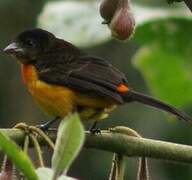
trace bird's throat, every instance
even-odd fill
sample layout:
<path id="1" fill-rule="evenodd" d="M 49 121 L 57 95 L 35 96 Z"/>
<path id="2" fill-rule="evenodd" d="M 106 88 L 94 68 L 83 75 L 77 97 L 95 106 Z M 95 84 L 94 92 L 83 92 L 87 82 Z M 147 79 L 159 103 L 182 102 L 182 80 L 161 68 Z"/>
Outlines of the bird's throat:
<path id="1" fill-rule="evenodd" d="M 29 85 L 32 81 L 37 79 L 37 74 L 34 66 L 30 64 L 21 64 L 21 73 L 22 79 L 24 84 Z"/>

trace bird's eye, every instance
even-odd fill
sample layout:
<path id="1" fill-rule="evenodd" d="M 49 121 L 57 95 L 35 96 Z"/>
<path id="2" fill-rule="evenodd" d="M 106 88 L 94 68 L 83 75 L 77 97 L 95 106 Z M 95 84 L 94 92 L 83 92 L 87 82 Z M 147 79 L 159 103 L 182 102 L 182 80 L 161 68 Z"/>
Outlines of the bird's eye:
<path id="1" fill-rule="evenodd" d="M 27 39 L 25 42 L 25 45 L 30 48 L 32 48 L 36 47 L 36 42 L 35 41 L 31 39 Z"/>

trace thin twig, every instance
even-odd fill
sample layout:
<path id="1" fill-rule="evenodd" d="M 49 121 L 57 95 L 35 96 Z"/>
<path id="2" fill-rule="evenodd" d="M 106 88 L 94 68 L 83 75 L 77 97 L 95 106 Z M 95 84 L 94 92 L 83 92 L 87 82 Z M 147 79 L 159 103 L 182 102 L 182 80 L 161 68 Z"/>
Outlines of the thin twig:
<path id="1" fill-rule="evenodd" d="M 148 162 L 147 158 L 143 157 L 141 158 L 139 158 L 139 165 L 138 168 L 139 166 L 138 170 L 137 175 L 137 180 L 149 180 L 149 173 L 148 166 Z"/>
<path id="2" fill-rule="evenodd" d="M 54 144 L 50 138 L 40 129 L 33 126 L 30 126 L 30 130 L 33 132 L 35 132 L 39 135 L 45 140 L 52 150 L 54 150 Z"/>
<path id="3" fill-rule="evenodd" d="M 112 165 L 111 170 L 109 177 L 109 180 L 122 180 L 124 179 L 125 165 L 125 161 L 123 155 L 118 154 L 114 153 L 112 161 Z"/>
<path id="4" fill-rule="evenodd" d="M 42 167 L 44 166 L 44 160 L 43 162 L 42 152 L 39 144 L 36 138 L 33 134 L 29 134 L 29 136 L 31 139 L 34 145 L 34 146 L 37 156 L 39 162 L 39 166 Z"/>
<path id="5" fill-rule="evenodd" d="M 23 151 L 27 154 L 28 154 L 29 142 L 29 136 L 27 135 L 26 134 L 24 142 Z"/>

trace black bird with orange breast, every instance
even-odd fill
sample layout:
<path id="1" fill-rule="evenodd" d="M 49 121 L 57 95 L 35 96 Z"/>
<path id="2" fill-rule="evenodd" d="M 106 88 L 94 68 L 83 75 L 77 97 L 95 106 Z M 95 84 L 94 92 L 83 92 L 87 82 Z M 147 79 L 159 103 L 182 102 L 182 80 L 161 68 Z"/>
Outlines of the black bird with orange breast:
<path id="1" fill-rule="evenodd" d="M 21 70 L 23 81 L 36 101 L 45 112 L 52 116 L 63 118 L 69 113 L 73 111 L 78 111 L 82 120 L 93 120 L 97 121 L 106 117 L 109 112 L 113 110 L 116 106 L 135 101 L 160 109 L 175 115 L 181 119 L 187 121 L 192 121 L 192 118 L 187 115 L 183 112 L 170 105 L 135 91 L 130 88 L 124 74 L 108 62 L 100 58 L 91 56 L 86 54 L 70 43 L 64 40 L 57 38 L 51 33 L 41 29 L 35 29 L 22 32 L 15 38 L 13 42 L 4 49 L 5 52 L 15 57 L 21 64 Z"/>

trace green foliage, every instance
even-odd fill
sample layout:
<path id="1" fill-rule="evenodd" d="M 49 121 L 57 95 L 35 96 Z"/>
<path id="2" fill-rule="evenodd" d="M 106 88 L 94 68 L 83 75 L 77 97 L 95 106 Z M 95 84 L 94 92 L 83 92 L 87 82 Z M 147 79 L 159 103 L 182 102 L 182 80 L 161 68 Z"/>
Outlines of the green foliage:
<path id="1" fill-rule="evenodd" d="M 140 70 L 144 77 L 151 92 L 162 99 L 167 101 L 175 105 L 180 106 L 184 106 L 192 102 L 192 98 L 191 94 L 192 90 L 192 73 L 191 69 L 192 65 L 191 59 L 192 53 L 191 51 L 192 47 L 192 40 L 190 36 L 192 29 L 192 20 L 187 18 L 163 18 L 150 21 L 144 24 L 137 27 L 135 34 L 135 40 L 144 46 L 137 53 L 134 58 L 133 64 Z"/>
<path id="2" fill-rule="evenodd" d="M 189 37 L 192 29 L 191 25 L 192 21 L 192 19 L 188 17 L 164 17 L 160 18 L 155 18 L 147 21 L 137 26 L 134 37 L 134 40 L 141 44 L 142 45 L 149 45 L 153 43 L 159 44 L 164 51 L 181 54 L 190 56 L 191 55 L 190 46 L 192 46 L 192 41 Z"/>
<path id="3" fill-rule="evenodd" d="M 52 167 L 54 171 L 54 174 L 53 179 L 55 180 L 63 171 L 67 172 L 68 169 L 71 164 L 72 163 L 79 152 L 83 144 L 85 136 L 84 133 L 84 129 L 77 113 L 75 113 L 75 114 L 67 116 L 60 124 L 59 128 L 56 142 L 55 149 L 52 159 Z"/>
<path id="4" fill-rule="evenodd" d="M 10 160 L 12 160 L 16 167 L 18 169 L 22 172 L 27 179 L 32 180 L 38 180 L 38 179 L 42 180 L 46 179 L 55 180 L 58 178 L 60 180 L 70 180 L 74 179 L 66 176 L 60 176 L 62 172 L 67 172 L 68 169 L 75 158 L 79 152 L 83 144 L 85 136 L 84 133 L 84 129 L 77 113 L 75 113 L 68 116 L 61 122 L 59 127 L 58 132 L 55 148 L 53 155 L 52 162 L 52 169 L 46 168 L 38 168 L 35 173 L 35 169 L 32 163 L 25 153 L 11 140 L 6 136 L 2 133 L 0 131 L 0 146 L 1 150 L 5 153 Z"/>
<path id="5" fill-rule="evenodd" d="M 6 136 L 2 133 L 0 131 L 0 147 L 2 151 L 6 154 L 9 159 L 13 161 L 16 167 L 17 168 L 21 171 L 28 180 L 38 180 L 38 178 L 34 169 L 34 167 L 32 163 L 25 153 L 11 140 Z"/>

